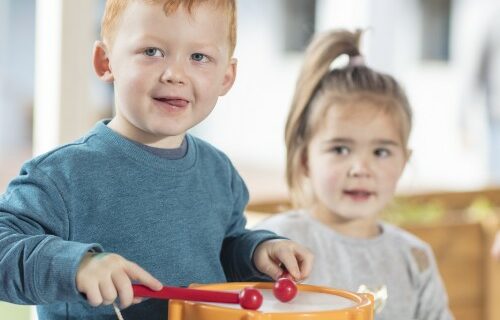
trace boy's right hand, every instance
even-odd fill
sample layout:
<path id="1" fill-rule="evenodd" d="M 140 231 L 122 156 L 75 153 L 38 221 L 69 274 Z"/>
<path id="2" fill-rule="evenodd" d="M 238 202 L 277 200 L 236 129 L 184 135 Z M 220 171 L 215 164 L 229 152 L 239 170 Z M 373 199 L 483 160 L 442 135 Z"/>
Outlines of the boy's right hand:
<path id="1" fill-rule="evenodd" d="M 95 306 L 103 305 L 110 305 L 119 297 L 121 307 L 125 308 L 134 303 L 139 303 L 142 298 L 134 298 L 132 286 L 132 281 L 143 284 L 153 290 L 162 290 L 162 283 L 141 267 L 117 254 L 109 253 L 87 253 L 81 261 L 76 277 L 76 285 L 78 290 L 85 295 L 90 305 Z"/>

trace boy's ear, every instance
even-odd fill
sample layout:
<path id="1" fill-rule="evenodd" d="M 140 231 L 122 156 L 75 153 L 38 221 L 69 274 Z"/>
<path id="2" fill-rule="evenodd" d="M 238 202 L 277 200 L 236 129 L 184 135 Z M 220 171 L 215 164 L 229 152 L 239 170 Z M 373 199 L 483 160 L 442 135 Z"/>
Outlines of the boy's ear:
<path id="1" fill-rule="evenodd" d="M 236 75 L 237 67 L 237 59 L 233 58 L 232 57 L 225 73 L 222 85 L 222 90 L 220 94 L 220 97 L 224 95 L 230 90 L 234 83 Z"/>
<path id="2" fill-rule="evenodd" d="M 100 79 L 106 82 L 114 82 L 114 77 L 111 70 L 110 66 L 110 62 L 108 56 L 107 48 L 104 42 L 100 41 L 96 41 L 94 45 L 93 54 L 93 62 L 94 70 Z"/>

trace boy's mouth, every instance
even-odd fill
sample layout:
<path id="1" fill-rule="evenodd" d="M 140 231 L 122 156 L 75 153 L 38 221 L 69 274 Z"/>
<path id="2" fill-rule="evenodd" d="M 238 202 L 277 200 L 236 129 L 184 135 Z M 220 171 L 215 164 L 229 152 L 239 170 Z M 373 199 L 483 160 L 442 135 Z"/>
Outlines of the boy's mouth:
<path id="1" fill-rule="evenodd" d="M 181 108 L 186 107 L 189 103 L 189 101 L 181 98 L 160 97 L 157 97 L 153 99 L 159 102 L 164 103 L 165 103 L 171 106 L 178 107 L 176 108 Z"/>

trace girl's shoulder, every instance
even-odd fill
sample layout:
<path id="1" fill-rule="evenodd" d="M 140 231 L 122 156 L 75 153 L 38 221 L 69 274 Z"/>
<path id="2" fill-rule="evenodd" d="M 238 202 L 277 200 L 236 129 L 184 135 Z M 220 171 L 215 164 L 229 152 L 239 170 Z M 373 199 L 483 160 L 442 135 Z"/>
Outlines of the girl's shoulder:
<path id="1" fill-rule="evenodd" d="M 419 273 L 421 273 L 432 268 L 435 264 L 435 259 L 433 251 L 430 245 L 426 242 L 410 232 L 400 227 L 391 224 L 383 223 L 384 230 L 387 234 L 386 235 L 390 242 L 398 244 L 398 248 L 407 256 L 407 259 L 411 260 L 413 265 L 417 268 Z"/>
<path id="2" fill-rule="evenodd" d="M 298 210 L 286 211 L 288 212 L 277 213 L 263 220 L 256 225 L 254 229 L 270 229 L 274 230 L 278 229 L 280 230 L 291 229 L 302 228 L 309 223 L 310 218 L 304 211 Z"/>
<path id="3" fill-rule="evenodd" d="M 409 246 L 424 247 L 430 247 L 427 243 L 415 235 L 408 231 L 398 226 L 389 223 L 381 222 L 381 224 L 387 237 L 392 241 L 396 241 L 401 244 Z"/>

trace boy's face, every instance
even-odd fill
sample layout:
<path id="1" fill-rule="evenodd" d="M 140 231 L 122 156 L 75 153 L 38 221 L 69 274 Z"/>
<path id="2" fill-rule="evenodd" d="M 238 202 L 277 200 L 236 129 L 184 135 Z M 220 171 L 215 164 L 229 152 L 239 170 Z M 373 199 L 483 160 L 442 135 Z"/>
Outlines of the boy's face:
<path id="1" fill-rule="evenodd" d="M 176 147 L 180 145 L 186 131 L 207 117 L 214 107 L 219 96 L 224 95 L 232 86 L 236 70 L 236 61 L 229 56 L 228 26 L 227 17 L 222 10 L 216 10 L 207 3 L 193 8 L 190 14 L 182 6 L 173 14 L 166 16 L 161 5 L 146 4 L 141 1 L 133 1 L 124 12 L 111 49 L 99 42 L 94 51 L 94 66 L 101 79 L 114 83 L 116 115 L 109 126 L 120 134 L 139 142 L 158 147 Z"/>

